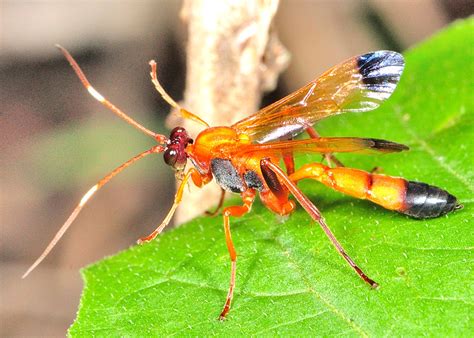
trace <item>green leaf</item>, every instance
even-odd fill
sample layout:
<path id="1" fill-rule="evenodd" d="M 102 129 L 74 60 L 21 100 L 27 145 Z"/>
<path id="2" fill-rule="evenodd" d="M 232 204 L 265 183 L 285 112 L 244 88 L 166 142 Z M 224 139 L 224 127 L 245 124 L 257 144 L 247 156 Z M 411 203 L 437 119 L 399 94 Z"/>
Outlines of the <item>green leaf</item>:
<path id="1" fill-rule="evenodd" d="M 284 223 L 258 203 L 246 217 L 231 219 L 234 242 L 238 253 L 236 290 L 233 305 L 226 321 L 217 321 L 227 293 L 230 265 L 220 218 L 202 217 L 164 234 L 152 243 L 132 248 L 84 269 L 85 286 L 77 318 L 69 332 L 70 336 L 227 335 L 288 335 L 407 336 L 434 335 L 467 336 L 473 333 L 473 239 L 472 235 L 473 203 L 473 116 L 473 19 L 459 22 L 406 53 L 406 68 L 397 92 L 379 110 L 363 114 L 349 114 L 325 120 L 319 129 L 323 135 L 359 136 L 384 138 L 410 145 L 411 151 L 399 154 L 379 156 L 348 155 L 341 157 L 347 165 L 370 170 L 374 166 L 381 166 L 385 173 L 425 182 L 445 188 L 458 197 L 466 208 L 447 216 L 430 220 L 416 220 L 334 192 L 314 181 L 302 182 L 301 188 L 319 207 L 336 236 L 354 259 L 381 287 L 371 291 L 339 256 L 317 224 L 300 208 Z M 319 157 L 306 157 L 298 163 L 319 160 Z"/>

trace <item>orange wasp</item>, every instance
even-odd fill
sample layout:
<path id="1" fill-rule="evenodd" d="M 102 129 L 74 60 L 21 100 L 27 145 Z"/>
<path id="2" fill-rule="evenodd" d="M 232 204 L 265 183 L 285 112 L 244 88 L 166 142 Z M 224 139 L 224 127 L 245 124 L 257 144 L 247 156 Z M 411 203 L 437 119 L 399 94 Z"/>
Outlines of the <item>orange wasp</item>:
<path id="1" fill-rule="evenodd" d="M 88 200 L 104 185 L 122 170 L 150 154 L 163 153 L 165 163 L 173 168 L 180 183 L 171 208 L 164 220 L 151 234 L 138 240 L 138 243 L 148 242 L 154 239 L 168 224 L 181 200 L 185 186 L 190 179 L 198 187 L 202 187 L 214 178 L 222 190 L 240 194 L 243 205 L 223 208 L 223 219 L 226 242 L 231 261 L 230 285 L 224 306 L 219 318 L 224 319 L 230 309 L 235 285 L 237 255 L 231 238 L 230 217 L 240 217 L 249 212 L 258 193 L 263 204 L 278 215 L 287 215 L 295 210 L 296 203 L 288 197 L 292 194 L 296 200 L 321 227 L 338 252 L 362 279 L 374 289 L 379 285 L 366 275 L 350 257 L 328 227 L 319 210 L 297 186 L 297 182 L 306 178 L 314 179 L 333 189 L 361 199 L 367 199 L 383 207 L 419 219 L 437 217 L 462 207 L 454 196 L 442 189 L 427 184 L 344 167 L 332 153 L 357 152 L 391 153 L 408 150 L 408 146 L 384 140 L 368 138 L 321 138 L 311 126 L 326 117 L 347 112 L 361 112 L 373 110 L 389 97 L 395 89 L 404 67 L 404 60 L 401 54 L 390 51 L 378 51 L 354 57 L 332 68 L 318 78 L 298 90 L 229 127 L 225 126 L 211 127 L 198 116 L 182 108 L 163 89 L 156 76 L 156 62 L 150 61 L 152 82 L 161 96 L 185 118 L 201 123 L 206 127 L 193 142 L 184 128 L 178 126 L 172 130 L 169 137 L 152 132 L 135 121 L 114 105 L 93 88 L 72 56 L 63 47 L 58 46 L 69 62 L 84 86 L 94 98 L 128 123 L 156 140 L 158 144 L 132 158 L 106 175 L 85 194 L 69 217 L 43 252 L 22 277 L 27 276 L 48 254 L 68 229 Z M 329 166 L 318 163 L 307 164 L 295 170 L 293 157 L 294 153 L 321 153 L 327 159 Z M 306 131 L 311 138 L 302 140 L 292 140 L 295 136 Z M 281 160 L 285 163 L 286 173 L 279 165 Z M 192 168 L 185 169 L 189 159 Z"/>

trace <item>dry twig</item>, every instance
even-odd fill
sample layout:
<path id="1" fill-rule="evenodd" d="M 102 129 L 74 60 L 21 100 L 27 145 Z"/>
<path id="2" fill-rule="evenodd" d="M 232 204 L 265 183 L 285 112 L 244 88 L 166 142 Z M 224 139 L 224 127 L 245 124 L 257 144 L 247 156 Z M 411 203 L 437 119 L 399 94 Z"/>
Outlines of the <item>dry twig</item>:
<path id="1" fill-rule="evenodd" d="M 240 1 L 186 0 L 183 5 L 181 16 L 188 26 L 187 63 L 186 87 L 183 106 L 187 109 L 199 115 L 212 126 L 229 125 L 256 111 L 259 105 L 262 93 L 274 89 L 279 74 L 287 66 L 289 59 L 288 53 L 278 39 L 271 26 L 278 7 L 278 0 Z M 211 184 L 203 189 L 194 189 L 192 194 L 186 194 L 181 207 L 177 212 L 176 221 L 180 223 L 201 213 L 219 201 L 219 187 Z M 182 125 L 195 137 L 201 128 L 191 121 L 180 121 L 172 114 L 168 122 L 172 126 Z"/>

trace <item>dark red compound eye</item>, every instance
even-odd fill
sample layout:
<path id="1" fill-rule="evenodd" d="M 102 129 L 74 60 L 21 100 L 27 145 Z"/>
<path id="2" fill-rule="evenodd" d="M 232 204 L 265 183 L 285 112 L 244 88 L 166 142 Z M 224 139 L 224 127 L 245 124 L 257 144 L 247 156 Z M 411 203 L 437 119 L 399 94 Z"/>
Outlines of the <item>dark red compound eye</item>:
<path id="1" fill-rule="evenodd" d="M 185 129 L 181 127 L 176 127 L 171 131 L 169 139 L 167 143 L 167 148 L 164 153 L 164 159 L 165 163 L 171 166 L 177 170 L 182 170 L 185 168 L 187 159 L 186 148 L 187 145 L 193 142 L 189 137 Z"/>
<path id="2" fill-rule="evenodd" d="M 164 153 L 164 155 L 163 155 L 165 163 L 171 166 L 174 166 L 177 160 L 177 156 L 178 154 L 175 148 L 168 148 Z"/>
<path id="3" fill-rule="evenodd" d="M 171 166 L 176 170 L 180 170 L 184 169 L 186 165 L 187 157 L 186 153 L 184 149 L 178 145 L 172 145 L 166 149 L 163 156 L 165 163 Z"/>

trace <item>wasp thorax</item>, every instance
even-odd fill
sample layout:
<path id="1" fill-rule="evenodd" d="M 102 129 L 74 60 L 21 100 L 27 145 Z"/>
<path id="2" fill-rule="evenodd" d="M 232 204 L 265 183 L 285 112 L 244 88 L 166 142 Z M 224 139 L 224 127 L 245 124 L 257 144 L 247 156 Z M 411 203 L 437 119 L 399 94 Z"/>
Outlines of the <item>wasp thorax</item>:
<path id="1" fill-rule="evenodd" d="M 193 141 L 188 135 L 185 129 L 181 127 L 176 127 L 171 131 L 170 136 L 167 142 L 166 150 L 164 152 L 164 159 L 165 163 L 171 166 L 176 170 L 184 170 L 186 163 L 187 159 L 186 146 L 191 143 L 193 143 Z"/>

